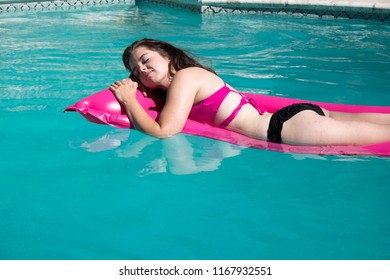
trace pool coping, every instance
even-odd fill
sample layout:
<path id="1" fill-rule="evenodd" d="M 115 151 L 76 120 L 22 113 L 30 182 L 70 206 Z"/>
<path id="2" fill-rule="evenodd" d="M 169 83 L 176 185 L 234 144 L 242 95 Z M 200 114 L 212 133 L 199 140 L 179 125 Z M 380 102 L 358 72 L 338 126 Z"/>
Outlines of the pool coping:
<path id="1" fill-rule="evenodd" d="M 315 17 L 327 19 L 349 18 L 350 19 L 371 19 L 383 21 L 390 20 L 390 0 L 359 0 L 355 1 L 349 0 L 37 0 L 0 0 L 0 12 L 10 12 L 20 10 L 75 7 L 95 5 L 109 5 L 113 4 L 126 3 L 134 5 L 138 2 L 147 2 L 160 4 L 187 9 L 204 14 L 241 14 L 245 13 L 256 14 L 272 14 Z"/>
<path id="2" fill-rule="evenodd" d="M 331 19 L 343 18 L 356 19 L 376 19 L 381 21 L 390 20 L 390 0 L 360 0 L 356 1 L 346 0 L 137 0 L 140 2 L 149 2 L 165 4 L 172 6 L 190 9 L 205 14 L 217 14 L 224 13 L 239 14 L 243 13 L 258 14 L 273 14 L 316 17 Z"/>
<path id="3" fill-rule="evenodd" d="M 56 9 L 79 8 L 81 7 L 97 5 L 129 4 L 135 5 L 135 0 L 37 0 L 0 0 L 0 14 L 3 12 L 7 12 L 26 11 L 31 10 Z"/>

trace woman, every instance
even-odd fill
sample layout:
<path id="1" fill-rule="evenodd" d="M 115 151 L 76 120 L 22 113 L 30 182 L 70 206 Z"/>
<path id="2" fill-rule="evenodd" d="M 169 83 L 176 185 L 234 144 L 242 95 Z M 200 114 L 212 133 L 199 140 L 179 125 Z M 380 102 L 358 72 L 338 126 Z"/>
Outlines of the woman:
<path id="1" fill-rule="evenodd" d="M 160 89 L 166 92 L 166 102 L 157 121 L 153 120 L 145 111 L 136 99 L 137 82 L 127 79 L 113 83 L 110 88 L 125 109 L 128 117 L 136 129 L 155 137 L 163 139 L 174 135 L 182 131 L 187 118 L 221 127 L 258 139 L 279 143 L 285 143 L 299 145 L 364 145 L 390 141 L 390 115 L 369 113 L 361 114 L 351 114 L 329 111 L 312 104 L 295 104 L 284 108 L 272 114 L 265 112 L 259 104 L 247 99 L 227 84 L 211 69 L 205 67 L 181 50 L 164 41 L 149 39 L 143 39 L 135 42 L 125 50 L 122 57 L 126 68 L 148 89 Z"/>

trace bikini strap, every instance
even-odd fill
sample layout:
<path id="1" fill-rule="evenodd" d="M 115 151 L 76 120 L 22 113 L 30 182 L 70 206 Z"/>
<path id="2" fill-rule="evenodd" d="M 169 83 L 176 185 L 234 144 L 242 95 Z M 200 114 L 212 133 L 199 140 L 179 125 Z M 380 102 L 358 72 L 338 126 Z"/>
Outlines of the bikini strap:
<path id="1" fill-rule="evenodd" d="M 227 127 L 232 121 L 236 116 L 243 105 L 249 103 L 243 98 L 242 98 L 239 104 L 235 109 L 230 115 L 230 116 L 223 121 L 219 126 L 223 127 Z"/>
<path id="2" fill-rule="evenodd" d="M 250 104 L 258 111 L 260 115 L 263 115 L 264 114 L 264 110 L 262 110 L 252 98 L 247 98 L 246 96 L 239 92 L 232 90 L 235 92 L 239 93 L 241 96 L 242 97 L 240 102 L 239 104 L 230 115 L 230 116 L 223 121 L 219 126 L 224 127 L 226 127 L 231 123 L 238 113 L 242 106 L 249 103 Z"/>
<path id="3" fill-rule="evenodd" d="M 263 115 L 265 112 L 265 110 L 264 110 L 258 105 L 254 99 L 250 98 L 248 99 L 250 104 L 258 111 L 260 115 Z"/>

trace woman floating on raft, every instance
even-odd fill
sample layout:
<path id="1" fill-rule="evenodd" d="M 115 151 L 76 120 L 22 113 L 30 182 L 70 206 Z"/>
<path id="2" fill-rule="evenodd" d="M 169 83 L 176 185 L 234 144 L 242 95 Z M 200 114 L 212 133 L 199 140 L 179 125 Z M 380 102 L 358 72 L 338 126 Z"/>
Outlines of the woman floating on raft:
<path id="1" fill-rule="evenodd" d="M 157 121 L 150 117 L 136 98 L 138 83 L 128 78 L 114 83 L 109 87 L 118 100 L 123 106 L 130 121 L 135 128 L 147 134 L 161 139 L 170 137 L 182 131 L 187 119 L 205 123 L 239 133 L 256 139 L 265 140 L 275 143 L 284 143 L 296 145 L 366 145 L 390 141 L 390 114 L 372 113 L 349 113 L 330 111 L 310 103 L 299 103 L 290 105 L 279 110 L 272 114 L 268 112 L 252 100 L 247 98 L 225 83 L 213 70 L 202 65 L 182 50 L 166 42 L 152 39 L 143 39 L 133 43 L 123 53 L 123 61 L 125 66 L 144 87 L 151 90 L 160 89 L 166 92 L 166 101 Z"/>

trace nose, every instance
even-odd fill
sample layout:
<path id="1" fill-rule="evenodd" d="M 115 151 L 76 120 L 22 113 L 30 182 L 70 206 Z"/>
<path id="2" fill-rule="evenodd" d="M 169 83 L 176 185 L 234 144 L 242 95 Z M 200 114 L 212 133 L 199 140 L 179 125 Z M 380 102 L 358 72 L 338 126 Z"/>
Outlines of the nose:
<path id="1" fill-rule="evenodd" d="M 146 65 L 142 64 L 143 65 L 140 65 L 139 69 L 141 72 L 145 72 L 147 69 Z"/>

